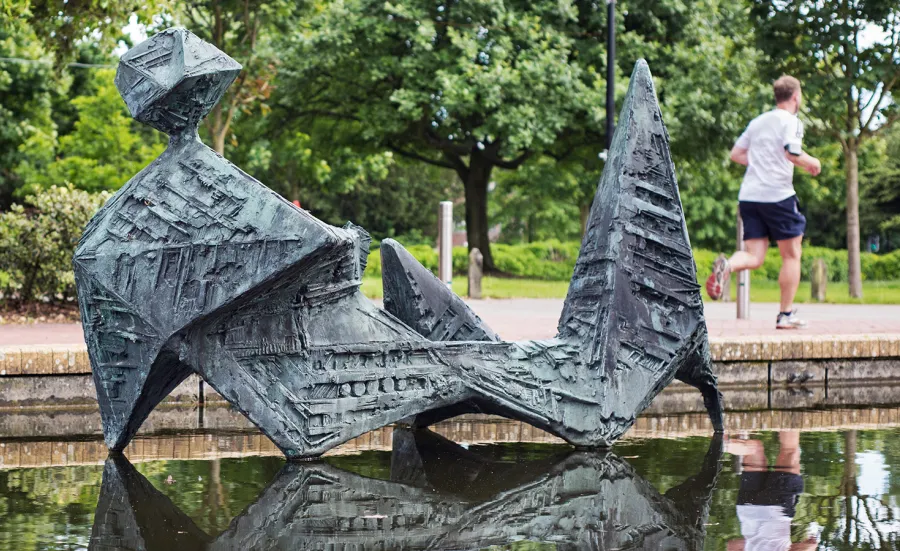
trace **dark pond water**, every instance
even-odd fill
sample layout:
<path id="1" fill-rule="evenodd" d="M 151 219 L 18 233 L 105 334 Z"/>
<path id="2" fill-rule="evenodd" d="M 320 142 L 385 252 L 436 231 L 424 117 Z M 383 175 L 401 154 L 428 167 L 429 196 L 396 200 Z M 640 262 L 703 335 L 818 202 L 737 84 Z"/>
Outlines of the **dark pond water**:
<path id="1" fill-rule="evenodd" d="M 803 549 L 900 549 L 900 429 L 866 431 L 751 433 L 720 440 L 706 438 L 630 440 L 617 445 L 610 454 L 580 452 L 556 444 L 502 444 L 462 446 L 429 432 L 394 431 L 393 450 L 328 457 L 315 463 L 285 464 L 280 457 L 249 457 L 208 461 L 172 460 L 131 463 L 121 456 L 97 465 L 0 470 L 0 550 L 144 549 L 170 551 L 200 549 L 312 549 L 345 550 L 419 549 L 609 550 L 620 549 L 798 550 Z"/>

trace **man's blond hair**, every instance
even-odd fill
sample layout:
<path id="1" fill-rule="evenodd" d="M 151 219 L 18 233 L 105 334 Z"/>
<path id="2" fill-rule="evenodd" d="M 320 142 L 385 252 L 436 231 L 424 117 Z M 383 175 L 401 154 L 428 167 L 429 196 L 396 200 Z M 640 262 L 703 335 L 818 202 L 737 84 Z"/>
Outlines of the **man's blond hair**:
<path id="1" fill-rule="evenodd" d="M 776 105 L 790 100 L 796 92 L 800 90 L 801 86 L 800 82 L 797 78 L 787 75 L 781 75 L 773 84 L 773 88 Z"/>

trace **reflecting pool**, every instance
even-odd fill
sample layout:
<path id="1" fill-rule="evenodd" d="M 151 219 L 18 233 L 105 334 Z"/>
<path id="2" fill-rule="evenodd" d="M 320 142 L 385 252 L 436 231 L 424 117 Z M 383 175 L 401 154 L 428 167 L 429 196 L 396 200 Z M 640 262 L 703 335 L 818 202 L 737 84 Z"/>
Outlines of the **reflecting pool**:
<path id="1" fill-rule="evenodd" d="M 313 549 L 344 550 L 431 549 L 600 550 L 629 549 L 900 549 L 900 429 L 746 431 L 726 437 L 638 438 L 623 440 L 608 453 L 578 451 L 566 445 L 540 441 L 481 444 L 461 431 L 453 432 L 456 442 L 436 432 L 393 429 L 381 443 L 303 463 L 286 464 L 280 456 L 266 454 L 208 457 L 210 448 L 228 449 L 234 438 L 259 438 L 244 433 L 158 434 L 143 439 L 145 450 L 98 460 L 90 455 L 74 461 L 78 447 L 99 442 L 0 440 L 4 468 L 0 468 L 0 550 L 73 550 Z M 67 452 L 67 466 L 24 466 L 23 453 L 35 458 L 35 446 L 48 446 L 45 464 L 54 464 L 53 449 Z M 495 421 L 505 431 L 530 429 L 504 419 Z M 193 451 L 176 448 L 190 442 L 196 437 Z"/>

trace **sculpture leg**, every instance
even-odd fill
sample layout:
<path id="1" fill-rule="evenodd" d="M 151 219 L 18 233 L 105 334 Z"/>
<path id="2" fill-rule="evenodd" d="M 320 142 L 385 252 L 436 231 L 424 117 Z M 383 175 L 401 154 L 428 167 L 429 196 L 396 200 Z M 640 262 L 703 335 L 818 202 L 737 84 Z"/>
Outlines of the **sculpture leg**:
<path id="1" fill-rule="evenodd" d="M 717 379 L 712 370 L 712 364 L 709 352 L 708 341 L 704 341 L 704 343 L 694 351 L 684 365 L 676 374 L 675 378 L 700 390 L 703 397 L 705 407 L 708 413 L 715 432 L 724 432 L 724 412 L 723 397 L 717 386 Z"/>

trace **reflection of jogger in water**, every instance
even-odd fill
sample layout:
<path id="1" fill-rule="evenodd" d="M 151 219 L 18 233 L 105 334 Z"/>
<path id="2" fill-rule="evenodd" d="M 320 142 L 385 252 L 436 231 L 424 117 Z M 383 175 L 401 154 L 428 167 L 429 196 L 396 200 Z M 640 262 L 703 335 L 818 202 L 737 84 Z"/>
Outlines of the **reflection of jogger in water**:
<path id="1" fill-rule="evenodd" d="M 742 473 L 737 505 L 737 511 L 743 539 L 728 541 L 727 551 L 802 551 L 816 549 L 817 537 L 812 536 L 803 542 L 791 544 L 791 525 L 799 495 L 803 490 L 803 481 L 800 475 L 799 431 L 781 431 L 779 435 L 779 452 L 774 466 L 768 466 L 763 443 L 758 440 L 729 440 L 726 452 L 741 456 Z"/>

